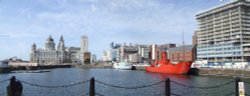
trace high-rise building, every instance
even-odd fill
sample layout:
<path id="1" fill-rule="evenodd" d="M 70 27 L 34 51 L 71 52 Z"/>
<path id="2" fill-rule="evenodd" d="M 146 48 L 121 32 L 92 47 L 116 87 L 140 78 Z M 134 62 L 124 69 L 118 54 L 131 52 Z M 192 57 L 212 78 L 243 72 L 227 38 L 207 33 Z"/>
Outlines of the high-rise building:
<path id="1" fill-rule="evenodd" d="M 84 64 L 84 53 L 87 52 L 88 52 L 88 37 L 84 35 L 84 36 L 81 37 L 81 48 L 80 46 L 81 49 L 78 53 L 78 57 L 80 61 L 80 63 Z"/>
<path id="2" fill-rule="evenodd" d="M 248 56 L 244 54 L 243 46 L 247 48 L 247 44 L 249 44 L 250 42 L 250 1 L 248 0 L 236 0 L 231 2 L 215 8 L 202 12 L 196 15 L 196 18 L 198 22 L 197 37 L 197 56 L 198 60 L 207 60 L 210 62 L 223 62 L 230 61 L 228 62 L 235 61 L 250 61 L 248 60 L 250 59 L 244 58 Z"/>
<path id="3" fill-rule="evenodd" d="M 88 37 L 86 36 L 82 36 L 81 39 L 81 52 L 88 52 Z"/>

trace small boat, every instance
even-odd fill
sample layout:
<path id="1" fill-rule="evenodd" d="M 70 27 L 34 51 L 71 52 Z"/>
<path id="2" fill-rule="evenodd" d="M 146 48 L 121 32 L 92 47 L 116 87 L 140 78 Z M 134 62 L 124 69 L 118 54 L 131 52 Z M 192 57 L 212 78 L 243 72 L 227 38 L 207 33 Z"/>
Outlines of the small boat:
<path id="1" fill-rule="evenodd" d="M 127 62 L 122 62 L 116 63 L 116 61 L 113 65 L 113 68 L 116 69 L 130 70 L 132 70 L 132 64 L 131 64 Z"/>
<path id="2" fill-rule="evenodd" d="M 191 61 L 185 62 L 180 62 L 176 64 L 171 63 L 169 59 L 166 59 L 166 52 L 162 52 L 162 56 L 160 61 L 158 62 L 160 63 L 156 62 L 156 63 L 151 65 L 151 66 L 145 68 L 147 72 L 151 72 L 164 73 L 179 74 L 187 74 L 190 68 L 192 63 Z"/>

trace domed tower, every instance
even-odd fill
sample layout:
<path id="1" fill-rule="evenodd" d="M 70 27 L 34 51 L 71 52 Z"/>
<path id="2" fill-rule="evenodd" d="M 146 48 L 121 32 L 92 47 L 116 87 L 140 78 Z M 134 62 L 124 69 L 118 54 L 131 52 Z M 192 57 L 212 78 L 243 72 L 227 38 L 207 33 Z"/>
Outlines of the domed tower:
<path id="1" fill-rule="evenodd" d="M 47 38 L 45 45 L 45 50 L 55 50 L 55 44 L 53 39 L 51 35 Z"/>

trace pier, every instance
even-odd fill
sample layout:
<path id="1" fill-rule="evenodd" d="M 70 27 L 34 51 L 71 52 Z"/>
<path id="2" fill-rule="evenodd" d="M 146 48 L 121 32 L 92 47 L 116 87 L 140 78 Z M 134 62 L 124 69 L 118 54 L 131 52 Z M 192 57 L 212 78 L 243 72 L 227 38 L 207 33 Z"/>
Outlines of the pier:
<path id="1" fill-rule="evenodd" d="M 12 71 L 21 70 L 34 70 L 47 69 L 62 68 L 66 68 L 75 67 L 72 65 L 44 65 L 40 66 L 18 66 L 12 67 L 14 66 L 4 67 L 0 67 L 0 73 L 8 73 Z"/>

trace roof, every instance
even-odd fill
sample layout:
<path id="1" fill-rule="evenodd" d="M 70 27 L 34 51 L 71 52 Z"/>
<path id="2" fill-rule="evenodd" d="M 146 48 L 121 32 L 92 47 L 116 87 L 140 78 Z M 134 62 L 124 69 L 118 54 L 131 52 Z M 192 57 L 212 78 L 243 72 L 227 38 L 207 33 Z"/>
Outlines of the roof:
<path id="1" fill-rule="evenodd" d="M 250 3 L 250 0 L 232 0 L 232 1 L 225 3 L 219 4 L 219 5 L 205 10 L 197 13 L 196 17 L 198 17 L 198 18 L 205 15 L 212 14 L 216 12 L 218 12 L 224 10 L 229 9 L 236 6 L 243 5 L 247 5 L 245 4 Z M 242 3 L 243 2 L 245 3 Z"/>
<path id="2" fill-rule="evenodd" d="M 180 51 L 181 50 L 182 51 L 183 50 L 183 46 L 178 46 L 180 47 L 170 48 L 166 51 L 174 52 L 172 51 Z M 185 50 L 185 51 L 189 51 L 193 49 L 195 47 L 192 45 L 186 45 L 184 46 Z"/>

